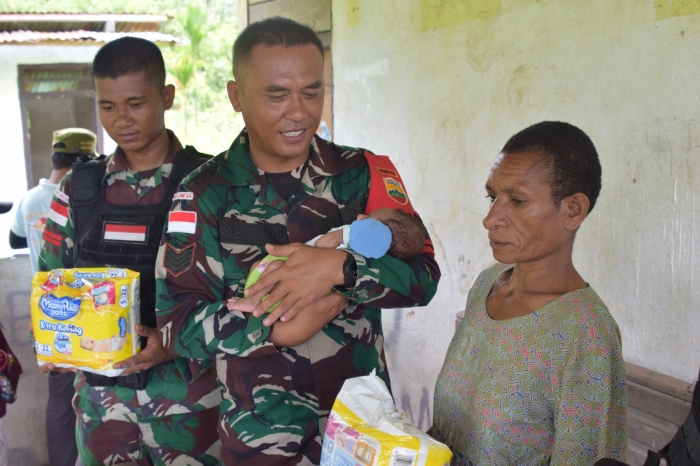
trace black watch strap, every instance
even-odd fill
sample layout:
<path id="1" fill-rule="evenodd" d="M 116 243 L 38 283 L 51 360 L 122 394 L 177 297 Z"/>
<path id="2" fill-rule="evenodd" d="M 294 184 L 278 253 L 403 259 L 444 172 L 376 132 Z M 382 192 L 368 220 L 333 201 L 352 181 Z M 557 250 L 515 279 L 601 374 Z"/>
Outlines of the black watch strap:
<path id="1" fill-rule="evenodd" d="M 355 259 L 352 254 L 348 253 L 346 258 L 343 264 L 343 272 L 344 280 L 343 284 L 335 287 L 344 291 L 354 288 L 355 283 L 357 278 L 357 267 Z"/>

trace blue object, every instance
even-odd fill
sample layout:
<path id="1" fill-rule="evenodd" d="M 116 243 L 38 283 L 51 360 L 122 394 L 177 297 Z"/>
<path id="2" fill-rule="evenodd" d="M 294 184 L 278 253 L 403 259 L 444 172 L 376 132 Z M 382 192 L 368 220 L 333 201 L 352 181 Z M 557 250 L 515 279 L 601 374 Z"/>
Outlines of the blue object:
<path id="1" fill-rule="evenodd" d="M 352 223 L 350 229 L 350 242 L 349 247 L 362 256 L 375 259 L 384 256 L 388 251 L 392 241 L 392 234 L 390 229 L 380 221 L 372 218 L 368 218 L 361 220 L 357 220 Z"/>

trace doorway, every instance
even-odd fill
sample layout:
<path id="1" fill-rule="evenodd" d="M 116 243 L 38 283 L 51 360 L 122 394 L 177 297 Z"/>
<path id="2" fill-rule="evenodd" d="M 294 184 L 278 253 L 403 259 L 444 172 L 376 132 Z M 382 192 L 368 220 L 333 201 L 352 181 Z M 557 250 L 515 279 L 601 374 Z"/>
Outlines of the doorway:
<path id="1" fill-rule="evenodd" d="M 49 65 L 18 65 L 18 71 L 24 143 L 24 150 L 28 189 L 36 186 L 41 178 L 48 178 L 51 171 L 50 156 L 52 152 L 53 131 L 69 127 L 79 127 L 88 129 L 97 134 L 97 151 L 102 154 L 103 146 L 103 131 L 98 119 L 91 64 L 51 64 Z"/>

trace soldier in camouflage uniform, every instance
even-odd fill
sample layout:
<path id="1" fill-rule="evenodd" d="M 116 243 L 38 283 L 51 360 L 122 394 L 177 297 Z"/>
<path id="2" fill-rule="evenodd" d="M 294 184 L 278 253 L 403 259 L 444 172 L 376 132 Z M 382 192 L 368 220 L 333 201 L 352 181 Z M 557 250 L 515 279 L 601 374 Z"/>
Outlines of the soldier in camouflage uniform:
<path id="1" fill-rule="evenodd" d="M 113 265 L 141 270 L 141 326 L 135 328 L 148 342 L 138 355 L 113 366 L 126 368 L 121 377 L 110 378 L 79 372 L 75 382 L 76 394 L 73 403 L 77 416 L 77 439 L 81 462 L 87 466 L 125 463 L 143 465 L 217 465 L 220 447 L 216 427 L 221 396 L 212 362 L 203 365 L 175 355 L 162 346 L 155 325 L 155 289 L 153 269 L 163 223 L 179 180 L 204 160 L 191 146 L 184 149 L 175 135 L 164 127 L 164 111 L 172 107 L 174 86 L 164 86 L 165 70 L 160 50 L 149 41 L 128 37 L 108 43 L 96 55 L 94 63 L 95 85 L 102 125 L 119 146 L 111 156 L 77 166 L 60 183 L 54 196 L 45 228 L 39 262 L 41 270 L 82 266 Z M 41 370 L 65 371 L 46 364 Z M 84 201 L 91 203 L 86 214 Z"/>
<path id="2" fill-rule="evenodd" d="M 221 461 L 227 465 L 306 465 L 319 463 L 325 423 L 335 398 L 345 379 L 375 372 L 388 384 L 379 309 L 426 305 L 435 293 L 440 271 L 429 248 L 409 265 L 388 255 L 375 260 L 351 252 L 308 247 L 300 244 L 339 225 L 351 223 L 367 204 L 371 175 L 362 149 L 334 145 L 313 135 L 320 122 L 323 103 L 323 61 L 321 44 L 311 30 L 289 20 L 274 18 L 249 25 L 234 44 L 234 74 L 237 81 L 227 84 L 234 110 L 242 112 L 247 127 L 228 149 L 186 177 L 171 210 L 157 264 L 158 322 L 166 348 L 189 358 L 217 360 L 217 375 L 224 389 L 219 434 L 222 441 Z M 277 283 L 270 296 L 253 315 L 225 309 L 228 298 L 241 297 L 250 267 L 268 253 L 291 256 L 288 261 L 259 280 Z M 294 327 L 306 313 L 314 313 L 316 328 Z M 273 314 L 260 314 L 281 299 Z M 334 285 L 339 292 L 325 296 Z"/>

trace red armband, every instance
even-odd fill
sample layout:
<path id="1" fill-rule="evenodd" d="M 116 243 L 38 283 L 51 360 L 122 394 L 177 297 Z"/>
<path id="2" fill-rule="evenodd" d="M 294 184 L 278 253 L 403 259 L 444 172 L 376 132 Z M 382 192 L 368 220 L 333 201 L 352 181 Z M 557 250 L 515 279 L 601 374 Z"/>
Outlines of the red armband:
<path id="1" fill-rule="evenodd" d="M 416 214 L 409 199 L 400 176 L 398 172 L 388 156 L 378 155 L 365 151 L 364 155 L 368 163 L 370 170 L 370 187 L 367 205 L 365 213 L 368 214 L 380 208 L 392 208 L 401 210 L 411 214 Z"/>
<path id="2" fill-rule="evenodd" d="M 369 214 L 375 210 L 382 208 L 389 208 L 398 209 L 412 215 L 417 216 L 417 212 L 414 210 L 397 169 L 391 161 L 388 156 L 378 155 L 365 151 L 364 154 L 370 169 L 370 186 L 367 204 L 365 214 Z M 427 237 L 421 253 L 429 253 L 434 255 L 434 249 L 430 239 Z"/>

